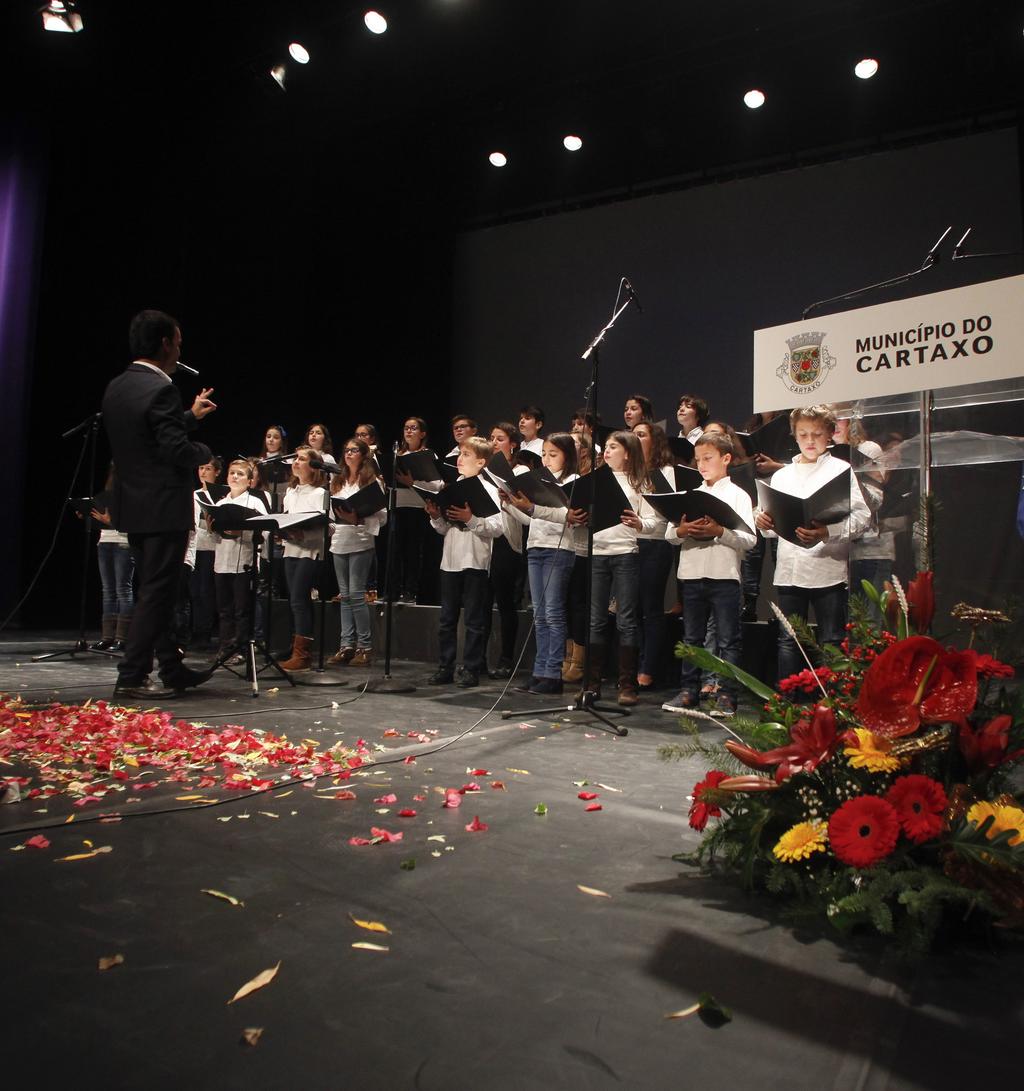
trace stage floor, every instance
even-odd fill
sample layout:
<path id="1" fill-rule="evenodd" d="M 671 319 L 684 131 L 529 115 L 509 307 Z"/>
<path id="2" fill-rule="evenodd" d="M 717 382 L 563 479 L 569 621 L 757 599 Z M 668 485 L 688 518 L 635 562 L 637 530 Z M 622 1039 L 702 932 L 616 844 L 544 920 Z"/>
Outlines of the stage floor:
<path id="1" fill-rule="evenodd" d="M 670 858 L 698 843 L 687 824 L 688 794 L 704 766 L 659 761 L 657 748 L 682 735 L 676 719 L 658 707 L 671 691 L 643 697 L 620 739 L 590 723 L 524 715 L 503 722 L 499 711 L 550 703 L 512 691 L 468 734 L 435 754 L 427 753 L 475 724 L 501 694 L 501 682 L 466 691 L 423 686 L 429 665 L 401 662 L 394 674 L 419 686 L 409 696 L 357 692 L 368 673 L 352 672 L 345 688 L 281 687 L 252 699 L 245 683 L 223 673 L 170 708 L 183 719 L 257 727 L 328 746 L 365 739 L 378 765 L 348 781 L 354 801 L 295 785 L 267 794 L 203 791 L 227 802 L 203 810 L 176 800 L 182 786 L 160 784 L 114 824 L 85 823 L 111 803 L 76 808 L 61 796 L 0 807 L 4 854 L 3 935 L 7 1012 L 3 1025 L 7 1071 L 40 1086 L 168 1087 L 421 1089 L 674 1088 L 898 1089 L 1015 1086 L 1024 1022 L 1021 945 L 1001 937 L 908 967 L 874 941 L 843 942 L 826 932 L 794 932 L 779 922 L 772 902 L 702 876 Z M 29 656 L 54 646 L 54 634 L 4 634 L 0 647 L 0 691 L 68 703 L 109 697 L 115 668 L 104 658 L 31 664 Z M 732 1009 L 734 1021 L 715 1030 L 695 1018 L 666 1020 L 704 991 Z M 228 1006 L 238 987 L 280 962 L 269 986 Z M 401 842 L 353 847 L 374 825 L 404 833 Z M 32 834 L 25 827 L 46 827 L 49 849 L 10 852 Z M 479 782 L 458 809 L 443 809 L 441 791 Z M 56 858 L 88 851 L 87 839 L 111 852 L 71 863 Z M 599 812 L 577 798 L 582 780 L 598 795 Z M 264 1028 L 256 1047 L 239 1043 L 244 1028 Z M 363 931 L 351 918 L 385 923 L 390 933 Z M 245 902 L 239 908 L 200 891 L 221 890 Z M 96 960 L 117 953 L 125 962 L 101 973 Z M 423 745 L 407 732 L 439 732 Z M 466 831 L 476 815 L 487 830 Z"/>

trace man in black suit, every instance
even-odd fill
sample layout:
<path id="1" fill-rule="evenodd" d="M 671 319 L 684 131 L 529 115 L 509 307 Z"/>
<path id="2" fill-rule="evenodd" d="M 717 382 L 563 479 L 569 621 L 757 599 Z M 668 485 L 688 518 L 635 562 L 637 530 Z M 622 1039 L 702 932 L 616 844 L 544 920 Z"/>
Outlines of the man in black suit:
<path id="1" fill-rule="evenodd" d="M 133 318 L 128 336 L 134 362 L 107 386 L 102 403 L 102 416 L 110 443 L 115 470 L 111 502 L 112 525 L 127 534 L 135 559 L 137 587 L 135 607 L 114 693 L 115 699 L 161 699 L 206 681 L 210 673 L 187 669 L 171 633 L 179 578 L 194 517 L 195 467 L 211 460 L 209 447 L 189 440 L 187 432 L 216 407 L 209 397 L 213 389 L 202 390 L 189 411 L 184 411 L 179 393 L 169 378 L 177 369 L 182 335 L 177 320 L 159 311 L 145 310 Z M 156 653 L 163 689 L 146 682 Z"/>

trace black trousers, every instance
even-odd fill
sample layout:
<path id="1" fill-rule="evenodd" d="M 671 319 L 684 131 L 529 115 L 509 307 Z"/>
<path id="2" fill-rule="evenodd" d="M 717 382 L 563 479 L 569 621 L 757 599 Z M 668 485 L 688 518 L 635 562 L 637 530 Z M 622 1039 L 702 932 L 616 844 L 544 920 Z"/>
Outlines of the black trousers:
<path id="1" fill-rule="evenodd" d="M 181 671 L 181 654 L 173 635 L 174 616 L 178 584 L 189 535 L 188 529 L 161 533 L 129 534 L 129 543 L 135 560 L 136 586 L 135 611 L 126 641 L 125 653 L 118 666 L 120 685 L 139 685 L 152 669 L 154 654 L 158 661 L 160 679 L 172 685 Z"/>
<path id="2" fill-rule="evenodd" d="M 499 659 L 513 661 L 515 657 L 515 646 L 518 629 L 518 609 L 522 596 L 526 560 L 525 556 L 514 551 L 504 536 L 494 539 L 489 577 L 493 604 L 497 606 L 499 614 L 501 643 Z M 487 613 L 487 633 L 485 640 L 489 639 L 492 618 L 490 604 Z"/>
<path id="3" fill-rule="evenodd" d="M 463 614 L 464 626 L 463 664 L 468 671 L 479 674 L 486 668 L 487 614 L 490 608 L 490 592 L 487 572 L 479 569 L 465 569 L 459 572 L 441 571 L 441 603 L 439 633 L 440 667 L 448 669 L 454 668 L 457 654 L 457 630 L 460 610 Z"/>
<path id="4" fill-rule="evenodd" d="M 250 590 L 251 578 L 249 570 L 243 572 L 215 574 L 216 595 L 220 622 L 220 643 L 222 650 L 247 644 L 250 638 L 251 627 Z"/>
<path id="5" fill-rule="evenodd" d="M 192 635 L 208 640 L 213 629 L 216 609 L 216 597 L 214 575 L 214 550 L 197 550 L 194 567 L 190 582 Z"/>
<path id="6" fill-rule="evenodd" d="M 586 606 L 587 584 L 589 576 L 588 557 L 576 555 L 569 583 L 567 604 L 568 636 L 575 643 L 581 645 L 586 643 L 589 621 Z"/>

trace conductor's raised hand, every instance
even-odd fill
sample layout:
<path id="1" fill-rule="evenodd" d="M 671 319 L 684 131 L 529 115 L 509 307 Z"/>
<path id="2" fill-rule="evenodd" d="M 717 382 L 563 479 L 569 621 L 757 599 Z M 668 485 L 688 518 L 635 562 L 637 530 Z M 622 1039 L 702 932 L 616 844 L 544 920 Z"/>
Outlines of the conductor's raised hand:
<path id="1" fill-rule="evenodd" d="M 211 400 L 210 396 L 213 392 L 213 388 L 204 388 L 196 396 L 191 408 L 191 412 L 197 420 L 201 419 L 210 413 L 217 409 L 217 405 Z"/>

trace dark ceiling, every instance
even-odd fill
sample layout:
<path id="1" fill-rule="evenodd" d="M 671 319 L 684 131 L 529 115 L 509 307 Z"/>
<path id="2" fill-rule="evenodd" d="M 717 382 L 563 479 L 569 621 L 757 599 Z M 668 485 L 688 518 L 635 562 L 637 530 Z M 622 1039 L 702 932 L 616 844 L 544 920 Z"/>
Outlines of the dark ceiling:
<path id="1" fill-rule="evenodd" d="M 830 0 L 686 2 L 682 0 L 378 0 L 391 28 L 378 38 L 362 25 L 364 5 L 306 0 L 283 2 L 80 1 L 86 29 L 79 36 L 42 33 L 32 0 L 6 0 L 8 108 L 45 115 L 59 141 L 80 133 L 131 141 L 148 129 L 156 141 L 161 127 L 185 148 L 218 158 L 258 146 L 268 165 L 302 157 L 327 186 L 340 177 L 397 192 L 416 190 L 443 197 L 455 222 L 491 219 L 529 208 L 556 207 L 649 186 L 659 180 L 778 165 L 955 127 L 985 126 L 1017 115 L 1024 85 L 1024 3 L 967 3 L 948 0 Z M 267 75 L 294 39 L 313 55 L 309 66 L 289 65 L 286 94 Z M 854 78 L 852 65 L 865 54 L 880 60 L 880 73 L 870 82 Z M 766 106 L 750 112 L 741 96 L 752 85 L 767 92 Z M 570 130 L 584 137 L 584 148 L 573 156 L 560 142 Z M 503 171 L 490 167 L 485 156 L 498 147 L 510 156 Z"/>

